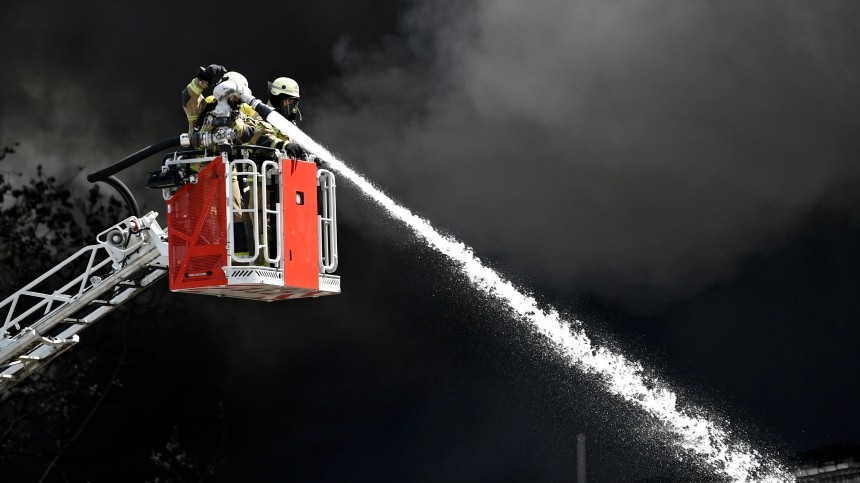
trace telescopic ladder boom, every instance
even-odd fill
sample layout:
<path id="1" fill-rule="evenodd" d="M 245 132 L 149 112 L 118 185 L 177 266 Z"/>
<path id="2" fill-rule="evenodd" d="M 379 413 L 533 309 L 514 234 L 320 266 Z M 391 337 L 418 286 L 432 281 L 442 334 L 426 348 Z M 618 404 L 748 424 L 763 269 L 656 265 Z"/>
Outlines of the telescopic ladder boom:
<path id="1" fill-rule="evenodd" d="M 97 244 L 85 247 L 0 303 L 0 392 L 4 391 L 79 341 L 78 333 L 151 285 L 167 273 L 167 234 L 156 222 L 157 213 L 151 212 L 141 218 L 131 217 L 102 232 L 96 239 Z"/>

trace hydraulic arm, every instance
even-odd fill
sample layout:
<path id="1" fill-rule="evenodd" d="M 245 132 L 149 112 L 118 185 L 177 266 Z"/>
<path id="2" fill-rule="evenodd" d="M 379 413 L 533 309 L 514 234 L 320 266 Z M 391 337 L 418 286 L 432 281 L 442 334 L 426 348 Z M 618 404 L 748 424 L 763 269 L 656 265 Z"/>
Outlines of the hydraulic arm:
<path id="1" fill-rule="evenodd" d="M 131 298 L 150 286 L 167 272 L 167 252 L 166 235 L 156 221 L 157 213 L 151 212 L 142 217 L 131 217 L 102 232 L 97 238 L 97 244 L 83 248 L 0 303 L 0 392 L 4 391 L 79 341 L 78 333 Z"/>

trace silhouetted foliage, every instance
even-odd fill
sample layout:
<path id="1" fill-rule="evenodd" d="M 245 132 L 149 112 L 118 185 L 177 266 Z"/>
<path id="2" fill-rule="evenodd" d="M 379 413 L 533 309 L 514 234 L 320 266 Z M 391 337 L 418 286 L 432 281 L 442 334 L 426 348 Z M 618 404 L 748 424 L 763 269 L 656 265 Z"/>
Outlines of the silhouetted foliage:
<path id="1" fill-rule="evenodd" d="M 102 391 L 101 385 L 90 382 L 95 358 L 72 358 L 64 365 L 49 365 L 33 374 L 23 383 L 0 395 L 0 424 L 2 428 L 0 435 L 0 461 L 16 465 L 19 472 L 28 469 L 34 474 L 41 473 L 47 462 L 59 452 L 64 445 L 72 439 L 76 428 L 74 424 L 81 407 L 89 407 Z"/>
<path id="2" fill-rule="evenodd" d="M 114 197 L 107 198 L 102 195 L 98 185 L 94 185 L 84 198 L 73 195 L 67 183 L 61 183 L 54 177 L 45 175 L 43 168 L 39 165 L 33 178 L 23 181 L 23 174 L 19 172 L 0 170 L 0 266 L 4 267 L 0 275 L 0 295 L 4 296 L 45 271 L 73 252 L 84 246 L 95 243 L 95 235 L 111 224 L 122 219 L 122 203 Z M 15 153 L 14 149 L 7 147 L 2 150 L 4 154 Z"/>
<path id="3" fill-rule="evenodd" d="M 9 154 L 15 153 L 16 152 L 15 148 L 19 144 L 14 142 L 12 146 L 3 146 L 0 150 L 0 160 L 2 160 Z"/>
<path id="4" fill-rule="evenodd" d="M 173 427 L 173 433 L 162 449 L 152 451 L 150 459 L 156 466 L 161 474 L 150 483 L 166 483 L 192 481 L 202 482 L 216 474 L 217 468 L 222 464 L 221 455 L 224 447 L 226 431 L 225 422 L 225 408 L 222 400 L 218 408 L 218 417 L 221 427 L 221 441 L 212 457 L 206 462 L 201 461 L 181 444 L 177 427 Z"/>
<path id="5" fill-rule="evenodd" d="M 108 318 L 123 323 L 99 323 L 100 330 L 89 329 L 85 334 L 99 340 L 97 346 L 74 348 L 0 395 L 0 462 L 15 471 L 6 474 L 13 479 L 24 478 L 39 481 L 69 481 L 69 474 L 83 472 L 87 481 L 95 481 L 103 466 L 115 464 L 106 461 L 92 468 L 76 467 L 81 437 L 112 390 L 123 387 L 120 378 L 122 367 L 129 363 L 127 359 L 129 331 L 141 325 L 135 321 L 161 321 L 169 311 L 179 312 L 156 289 L 142 295 L 115 310 Z M 0 164 L 0 301 L 41 275 L 81 248 L 96 243 L 96 234 L 126 218 L 125 206 L 116 198 L 104 196 L 98 184 L 91 187 L 84 196 L 77 194 L 69 182 L 61 182 L 37 165 L 35 175 L 29 178 L 19 171 L 10 170 L 7 162 Z M 157 476 L 154 481 L 202 481 L 213 474 L 219 462 L 220 451 L 206 463 L 199 463 L 179 442 L 174 426 L 174 435 L 162 450 L 138 454 L 135 464 L 136 469 Z M 17 144 L 0 148 L 0 162 L 16 152 Z M 117 346 L 123 347 L 121 356 L 110 352 Z"/>

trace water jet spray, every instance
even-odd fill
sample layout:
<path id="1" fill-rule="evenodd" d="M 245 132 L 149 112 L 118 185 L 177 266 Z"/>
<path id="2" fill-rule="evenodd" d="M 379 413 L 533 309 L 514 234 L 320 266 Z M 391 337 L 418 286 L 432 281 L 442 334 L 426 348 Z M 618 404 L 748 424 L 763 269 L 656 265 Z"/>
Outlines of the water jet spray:
<path id="1" fill-rule="evenodd" d="M 580 321 L 563 319 L 555 308 L 541 309 L 534 298 L 482 263 L 468 246 L 452 237 L 443 235 L 427 221 L 396 202 L 333 154 L 275 111 L 265 119 L 313 154 L 325 160 L 329 168 L 347 178 L 368 197 L 380 205 L 392 216 L 408 225 L 420 239 L 449 258 L 477 289 L 497 299 L 513 310 L 517 317 L 546 338 L 555 351 L 574 368 L 600 377 L 605 390 L 658 419 L 664 431 L 670 434 L 678 450 L 694 455 L 712 469 L 735 481 L 757 481 L 768 482 L 795 481 L 795 477 L 775 459 L 753 448 L 707 417 L 698 415 L 707 413 L 703 409 L 695 407 L 682 408 L 678 406 L 676 395 L 662 382 L 646 375 L 641 363 L 628 360 L 625 356 L 594 344 L 585 332 Z"/>

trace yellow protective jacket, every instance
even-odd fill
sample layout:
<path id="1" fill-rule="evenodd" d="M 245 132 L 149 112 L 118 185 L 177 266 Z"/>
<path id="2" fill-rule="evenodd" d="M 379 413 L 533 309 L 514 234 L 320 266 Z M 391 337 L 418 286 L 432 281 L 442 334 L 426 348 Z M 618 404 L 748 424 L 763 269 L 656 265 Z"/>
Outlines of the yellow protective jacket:
<path id="1" fill-rule="evenodd" d="M 287 134 L 282 132 L 269 123 L 263 120 L 262 118 L 250 105 L 243 103 L 240 108 L 240 114 L 257 126 L 257 137 L 249 144 L 256 144 L 281 149 L 293 141 Z"/>
<path id="2" fill-rule="evenodd" d="M 243 144 L 259 145 L 283 150 L 292 140 L 285 134 L 276 129 L 260 117 L 250 105 L 243 103 L 240 107 L 238 113 L 235 118 L 233 127 L 239 135 L 239 141 Z M 203 97 L 203 91 L 208 87 L 208 83 L 194 77 L 182 92 L 182 105 L 188 121 L 189 135 L 196 129 L 202 128 L 204 118 L 201 118 L 206 112 L 214 107 L 216 102 L 213 96 Z"/>
<path id="3" fill-rule="evenodd" d="M 206 102 L 202 91 L 208 87 L 208 82 L 202 80 L 195 77 L 183 90 L 181 94 L 183 109 L 188 120 L 189 130 L 188 128 L 189 135 L 193 132 L 198 120 L 199 116 L 206 106 Z"/>

